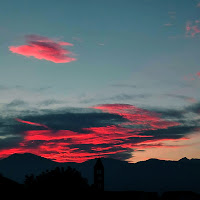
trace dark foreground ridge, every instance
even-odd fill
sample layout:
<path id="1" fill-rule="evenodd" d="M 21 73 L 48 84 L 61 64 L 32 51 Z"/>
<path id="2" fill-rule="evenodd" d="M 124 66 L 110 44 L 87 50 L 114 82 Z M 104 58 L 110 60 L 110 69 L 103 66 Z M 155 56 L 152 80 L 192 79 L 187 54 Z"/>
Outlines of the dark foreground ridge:
<path id="1" fill-rule="evenodd" d="M 24 184 L 20 184 L 2 176 L 0 176 L 0 183 L 1 187 L 0 190 L 1 194 L 7 197 L 24 198 L 30 197 L 35 198 L 41 197 L 50 198 L 54 197 L 61 198 L 65 195 L 69 195 L 74 198 L 93 198 L 96 196 L 103 198 L 111 197 L 116 198 L 122 197 L 124 198 L 128 198 L 132 197 L 132 199 L 137 200 L 200 200 L 200 194 L 195 193 L 190 191 L 175 191 L 165 192 L 160 195 L 156 192 L 132 191 L 103 191 L 102 187 L 98 188 L 98 183 L 102 183 L 98 181 L 96 186 L 94 177 L 94 183 L 90 186 L 87 181 L 87 179 L 83 178 L 80 173 L 75 169 L 68 167 L 66 169 L 57 167 L 53 170 L 47 170 L 36 177 L 32 174 L 25 177 Z M 97 172 L 96 177 L 98 179 L 101 172 L 96 171 Z M 94 166 L 94 171 L 96 170 Z M 94 175 L 95 176 L 95 171 Z"/>
<path id="2" fill-rule="evenodd" d="M 0 172 L 3 176 L 0 176 L 0 190 L 5 192 L 7 189 L 22 193 L 40 194 L 44 193 L 45 195 L 54 194 L 72 193 L 75 195 L 79 193 L 88 195 L 98 191 L 98 195 L 108 196 L 109 195 L 117 196 L 121 195 L 123 196 L 130 195 L 134 197 L 134 199 L 173 199 L 200 199 L 199 195 L 200 191 L 200 186 L 199 182 L 200 178 L 200 159 L 190 159 L 185 158 L 178 161 L 169 161 L 153 159 L 133 164 L 118 160 L 106 158 L 90 160 L 83 163 L 57 163 L 47 159 L 31 154 L 14 154 L 7 158 L 0 160 Z"/>

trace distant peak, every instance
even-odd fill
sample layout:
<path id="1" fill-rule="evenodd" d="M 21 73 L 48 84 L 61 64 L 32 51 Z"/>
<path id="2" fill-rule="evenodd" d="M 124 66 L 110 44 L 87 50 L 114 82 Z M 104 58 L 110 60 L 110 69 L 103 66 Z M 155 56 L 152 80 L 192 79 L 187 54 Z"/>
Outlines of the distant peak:
<path id="1" fill-rule="evenodd" d="M 149 158 L 151 159 L 147 159 L 150 160 L 160 160 L 156 158 Z"/>
<path id="2" fill-rule="evenodd" d="M 36 155 L 29 153 L 15 153 L 9 156 L 10 157 L 23 157 L 32 156 L 36 156 Z"/>
<path id="3" fill-rule="evenodd" d="M 155 162 L 162 161 L 156 158 L 151 158 L 145 161 Z"/>
<path id="4" fill-rule="evenodd" d="M 186 157 L 184 157 L 179 160 L 180 161 L 188 161 L 190 160 Z"/>
<path id="5" fill-rule="evenodd" d="M 25 159 L 23 160 L 30 159 L 40 159 L 41 157 L 31 153 L 15 153 L 11 155 L 4 159 L 10 160 L 15 159 L 15 160 L 18 159 L 16 160 L 21 159 Z"/>

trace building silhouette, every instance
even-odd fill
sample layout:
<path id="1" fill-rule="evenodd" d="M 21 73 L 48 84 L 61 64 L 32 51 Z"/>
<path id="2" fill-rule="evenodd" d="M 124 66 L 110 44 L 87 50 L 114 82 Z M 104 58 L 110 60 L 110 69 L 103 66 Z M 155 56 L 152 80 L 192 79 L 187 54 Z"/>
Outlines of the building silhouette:
<path id="1" fill-rule="evenodd" d="M 96 164 L 94 166 L 94 189 L 97 191 L 104 191 L 104 167 L 100 158 L 98 158 Z"/>

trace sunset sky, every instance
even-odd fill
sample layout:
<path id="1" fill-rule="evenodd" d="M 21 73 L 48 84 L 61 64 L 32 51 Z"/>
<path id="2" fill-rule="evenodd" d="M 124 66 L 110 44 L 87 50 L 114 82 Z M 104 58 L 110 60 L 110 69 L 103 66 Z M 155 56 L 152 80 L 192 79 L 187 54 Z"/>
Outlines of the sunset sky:
<path id="1" fill-rule="evenodd" d="M 0 158 L 4 158 L 14 153 L 31 153 L 60 162 L 81 162 L 98 157 L 109 157 L 132 162 L 136 162 L 153 158 L 171 160 L 178 160 L 183 157 L 194 158 L 200 158 L 200 12 L 200 0 L 83 0 L 7 0 L 0 3 L 1 16 L 0 23 Z"/>

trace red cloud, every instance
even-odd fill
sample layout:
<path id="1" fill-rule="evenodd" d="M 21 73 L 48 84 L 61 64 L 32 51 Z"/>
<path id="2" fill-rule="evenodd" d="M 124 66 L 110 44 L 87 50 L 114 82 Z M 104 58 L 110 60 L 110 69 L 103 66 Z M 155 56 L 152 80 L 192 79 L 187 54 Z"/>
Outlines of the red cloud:
<path id="1" fill-rule="evenodd" d="M 103 104 L 105 105 L 101 105 L 93 107 L 94 108 L 102 110 L 102 111 L 114 114 L 117 114 L 130 121 L 122 124 L 120 125 L 134 125 L 132 124 L 138 125 L 142 125 L 145 127 L 141 130 L 146 130 L 167 129 L 168 127 L 177 126 L 181 124 L 177 122 L 167 121 L 166 121 L 160 118 L 162 116 L 161 115 L 154 112 L 142 109 L 131 105 L 119 104 Z"/>
<path id="2" fill-rule="evenodd" d="M 112 142 L 112 135 L 109 141 L 102 140 L 101 136 L 91 134 L 79 133 L 67 130 L 51 131 L 53 130 L 33 130 L 24 132 L 25 136 L 24 135 L 24 140 L 20 143 L 18 147 L 14 148 L 4 149 L 0 150 L 0 157 L 3 158 L 8 156 L 14 153 L 23 153 L 30 152 L 37 155 L 54 160 L 58 162 L 64 162 L 68 161 L 73 162 L 82 162 L 91 159 L 95 158 L 101 155 L 104 156 L 114 154 L 125 151 L 121 148 L 113 149 Z M 107 143 L 111 145 L 111 147 L 103 150 L 109 150 L 107 151 L 100 151 L 100 149 L 95 149 L 94 145 L 92 152 L 90 151 L 82 150 L 78 148 L 71 148 L 71 145 L 90 144 L 96 145 L 97 144 L 104 144 Z M 40 144 L 33 145 L 38 142 Z"/>
<path id="3" fill-rule="evenodd" d="M 19 122 L 28 124 L 36 126 L 41 126 L 48 129 L 48 126 L 44 125 L 45 124 L 36 123 L 28 121 L 22 120 L 18 118 L 14 119 Z"/>
<path id="4" fill-rule="evenodd" d="M 200 72 L 197 72 L 196 74 L 200 79 Z"/>
<path id="5" fill-rule="evenodd" d="M 164 141 L 177 140 L 181 140 L 185 138 L 178 139 L 168 138 L 158 138 L 154 135 L 145 135 L 145 131 L 163 129 L 167 129 L 170 127 L 181 125 L 179 123 L 171 121 L 167 121 L 161 118 L 161 115 L 154 112 L 142 109 L 131 105 L 119 104 L 107 104 L 96 106 L 94 108 L 113 114 L 117 114 L 124 118 L 127 122 L 119 123 L 121 124 L 99 127 L 82 128 L 82 131 L 78 132 L 67 130 L 53 130 L 49 129 L 45 130 L 29 130 L 23 132 L 23 139 L 15 148 L 0 149 L 0 157 L 3 158 L 15 153 L 23 153 L 27 152 L 31 153 L 60 162 L 81 162 L 101 156 L 107 156 L 127 151 L 127 149 L 134 149 L 167 146 L 160 143 Z M 16 119 L 17 121 L 36 126 L 41 126 L 45 128 L 49 128 L 47 126 L 42 124 Z M 88 148 L 81 148 L 86 147 Z"/>
<path id="6" fill-rule="evenodd" d="M 65 63 L 73 61 L 77 60 L 76 59 L 69 56 L 73 54 L 71 52 L 63 48 L 62 46 L 73 46 L 73 44 L 66 42 L 61 41 L 57 41 L 50 39 L 46 37 L 35 35 L 28 35 L 27 37 L 26 35 L 26 40 L 27 44 L 26 45 L 16 46 L 10 46 L 9 49 L 11 52 L 23 55 L 27 57 L 33 56 L 34 57 L 38 59 L 42 59 L 54 62 L 55 63 Z"/>

